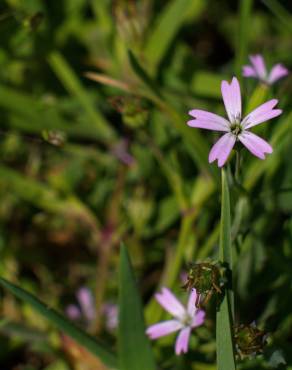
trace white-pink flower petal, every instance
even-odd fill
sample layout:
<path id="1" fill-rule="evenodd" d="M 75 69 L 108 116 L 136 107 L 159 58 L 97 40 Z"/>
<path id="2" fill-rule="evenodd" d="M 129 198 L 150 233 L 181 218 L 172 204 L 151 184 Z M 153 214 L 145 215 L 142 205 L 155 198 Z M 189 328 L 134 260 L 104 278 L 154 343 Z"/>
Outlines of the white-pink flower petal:
<path id="1" fill-rule="evenodd" d="M 224 165 L 234 145 L 236 140 L 236 136 L 231 133 L 227 133 L 221 137 L 213 146 L 209 154 L 209 163 L 211 163 L 216 160 L 218 160 L 218 166 L 221 167 Z"/>
<path id="2" fill-rule="evenodd" d="M 263 57 L 259 54 L 255 55 L 252 55 L 250 56 L 250 60 L 259 78 L 263 80 L 267 77 L 267 71 Z"/>
<path id="3" fill-rule="evenodd" d="M 188 349 L 189 341 L 191 330 L 191 328 L 190 327 L 186 327 L 180 331 L 176 340 L 175 349 L 176 356 L 177 355 L 179 355 L 183 353 L 187 353 Z"/>
<path id="4" fill-rule="evenodd" d="M 243 76 L 246 77 L 257 77 L 257 74 L 255 70 L 252 66 L 248 65 L 244 65 L 242 71 Z"/>
<path id="5" fill-rule="evenodd" d="M 185 316 L 186 310 L 182 304 L 180 302 L 170 290 L 164 287 L 161 292 L 162 293 L 156 293 L 155 298 L 156 296 L 156 299 L 163 308 L 174 316 L 178 318 L 181 318 Z"/>
<path id="6" fill-rule="evenodd" d="M 241 118 L 241 97 L 240 86 L 238 81 L 236 77 L 233 77 L 231 84 L 230 84 L 226 81 L 222 81 L 221 86 L 221 91 L 226 111 L 230 122 L 232 123 L 236 120 L 240 120 Z"/>
<path id="7" fill-rule="evenodd" d="M 81 287 L 78 291 L 76 295 L 81 308 L 83 314 L 89 322 L 95 319 L 95 309 L 93 297 L 90 291 L 90 290 L 85 287 Z"/>
<path id="8" fill-rule="evenodd" d="M 187 306 L 187 310 L 188 314 L 192 317 L 194 316 L 196 311 L 197 311 L 196 302 L 197 298 L 197 294 L 196 289 L 192 289 L 191 293 L 190 293 Z"/>
<path id="9" fill-rule="evenodd" d="M 289 74 L 289 73 L 288 69 L 281 64 L 277 64 L 272 68 L 268 77 L 268 81 L 271 85 L 272 84 L 283 77 Z"/>
<path id="10" fill-rule="evenodd" d="M 216 114 L 202 110 L 198 110 L 194 109 L 189 112 L 190 115 L 197 119 L 188 121 L 187 124 L 191 127 L 201 128 L 210 130 L 223 131 L 227 132 L 229 129 L 229 122 L 224 118 Z"/>
<path id="11" fill-rule="evenodd" d="M 150 339 L 156 339 L 160 337 L 165 336 L 172 333 L 177 331 L 183 328 L 183 324 L 180 321 L 176 320 L 170 320 L 158 323 L 151 326 L 146 330 L 146 334 L 148 335 Z"/>
<path id="12" fill-rule="evenodd" d="M 248 131 L 245 131 L 240 134 L 238 138 L 247 149 L 254 155 L 261 159 L 265 159 L 265 153 L 272 153 L 273 150 L 270 144 L 258 136 Z"/>
<path id="13" fill-rule="evenodd" d="M 192 328 L 194 328 L 200 326 L 204 323 L 205 319 L 205 311 L 198 309 L 200 310 L 197 310 L 192 320 L 192 326 L 191 324 Z"/>
<path id="14" fill-rule="evenodd" d="M 247 129 L 254 126 L 264 122 L 272 118 L 276 117 L 282 113 L 282 110 L 278 109 L 273 109 L 279 101 L 277 99 L 273 99 L 261 105 L 246 116 L 242 122 L 243 129 Z"/>

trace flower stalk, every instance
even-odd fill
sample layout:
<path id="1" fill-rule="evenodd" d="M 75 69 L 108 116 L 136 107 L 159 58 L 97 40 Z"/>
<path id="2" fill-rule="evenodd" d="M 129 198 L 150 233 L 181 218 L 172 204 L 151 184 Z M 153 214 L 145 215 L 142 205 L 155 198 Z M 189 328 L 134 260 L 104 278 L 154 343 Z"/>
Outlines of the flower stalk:
<path id="1" fill-rule="evenodd" d="M 225 265 L 228 272 L 226 276 L 228 280 L 225 288 L 224 295 L 217 311 L 216 320 L 216 337 L 218 370 L 235 370 L 236 368 L 234 347 L 233 338 L 234 301 L 232 286 L 232 259 L 230 213 L 230 203 L 229 190 L 225 171 L 223 168 L 222 173 L 222 194 L 220 235 L 219 256 L 219 261 L 224 265 Z"/>

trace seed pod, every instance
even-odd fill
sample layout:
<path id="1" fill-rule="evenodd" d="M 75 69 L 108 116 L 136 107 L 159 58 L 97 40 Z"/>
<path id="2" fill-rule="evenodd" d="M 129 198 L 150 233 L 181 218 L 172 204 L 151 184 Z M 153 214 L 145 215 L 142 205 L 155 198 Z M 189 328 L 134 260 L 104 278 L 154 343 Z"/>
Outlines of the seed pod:
<path id="1" fill-rule="evenodd" d="M 258 355 L 262 353 L 266 342 L 267 334 L 263 331 L 256 327 L 255 323 L 246 325 L 242 324 L 235 326 L 234 330 L 235 348 L 236 346 L 237 355 L 242 359 L 246 357 L 254 356 Z"/>
<path id="2" fill-rule="evenodd" d="M 201 263 L 192 264 L 188 274 L 187 281 L 183 287 L 183 288 L 188 289 L 196 289 L 197 293 L 198 293 L 196 302 L 195 304 L 197 308 L 201 308 L 202 305 L 208 303 L 213 294 L 223 294 L 221 289 L 224 285 L 226 280 L 224 276 L 225 274 L 225 270 L 223 266 L 218 262 L 214 263 L 208 262 L 203 262 Z"/>

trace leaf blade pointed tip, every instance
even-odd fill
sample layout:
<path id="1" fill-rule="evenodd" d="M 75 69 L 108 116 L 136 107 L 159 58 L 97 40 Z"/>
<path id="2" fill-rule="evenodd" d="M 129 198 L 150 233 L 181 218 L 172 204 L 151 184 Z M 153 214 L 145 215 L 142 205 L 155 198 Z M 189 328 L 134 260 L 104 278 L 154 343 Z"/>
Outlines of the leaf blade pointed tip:
<path id="1" fill-rule="evenodd" d="M 120 251 L 119 291 L 119 321 L 118 338 L 119 358 L 120 370 L 135 370 L 138 368 L 142 370 L 154 370 L 156 369 L 149 341 L 145 333 L 145 329 L 142 306 L 135 279 L 134 272 L 128 252 L 127 247 L 121 242 Z"/>

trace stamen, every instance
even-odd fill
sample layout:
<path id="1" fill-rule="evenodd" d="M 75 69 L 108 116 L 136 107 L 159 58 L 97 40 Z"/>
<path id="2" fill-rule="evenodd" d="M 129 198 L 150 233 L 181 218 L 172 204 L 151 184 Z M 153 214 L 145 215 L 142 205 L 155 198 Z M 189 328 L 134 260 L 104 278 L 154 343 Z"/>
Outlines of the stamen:
<path id="1" fill-rule="evenodd" d="M 242 128 L 241 123 L 236 121 L 237 122 L 233 122 L 230 126 L 230 130 L 233 135 L 237 136 L 242 132 Z"/>

